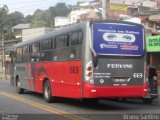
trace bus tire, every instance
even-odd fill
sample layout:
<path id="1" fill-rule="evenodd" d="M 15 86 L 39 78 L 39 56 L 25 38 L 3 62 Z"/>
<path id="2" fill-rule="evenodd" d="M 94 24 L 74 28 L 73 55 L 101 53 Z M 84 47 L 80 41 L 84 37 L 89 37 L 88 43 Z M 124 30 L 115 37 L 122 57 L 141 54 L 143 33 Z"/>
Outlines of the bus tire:
<path id="1" fill-rule="evenodd" d="M 22 88 L 21 87 L 20 81 L 19 77 L 17 77 L 16 82 L 16 89 L 18 94 L 23 94 L 24 93 L 24 89 Z"/>
<path id="2" fill-rule="evenodd" d="M 45 102 L 49 103 L 54 102 L 54 98 L 52 96 L 51 86 L 49 80 L 48 80 L 44 82 L 43 89 L 43 94 Z"/>
<path id="3" fill-rule="evenodd" d="M 153 100 L 152 98 L 143 98 L 142 100 L 144 104 L 152 104 Z"/>

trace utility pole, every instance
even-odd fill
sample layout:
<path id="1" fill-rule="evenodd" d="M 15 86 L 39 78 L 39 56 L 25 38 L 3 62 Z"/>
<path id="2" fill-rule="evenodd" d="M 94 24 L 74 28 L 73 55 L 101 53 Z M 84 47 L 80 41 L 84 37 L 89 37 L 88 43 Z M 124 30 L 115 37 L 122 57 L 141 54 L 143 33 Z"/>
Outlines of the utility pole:
<path id="1" fill-rule="evenodd" d="M 105 20 L 107 19 L 107 4 L 106 0 L 102 0 L 102 19 Z"/>
<path id="2" fill-rule="evenodd" d="M 5 54 L 4 41 L 4 36 L 3 25 L 1 25 L 1 33 L 2 47 L 2 76 L 4 80 L 6 78 L 5 73 Z"/>

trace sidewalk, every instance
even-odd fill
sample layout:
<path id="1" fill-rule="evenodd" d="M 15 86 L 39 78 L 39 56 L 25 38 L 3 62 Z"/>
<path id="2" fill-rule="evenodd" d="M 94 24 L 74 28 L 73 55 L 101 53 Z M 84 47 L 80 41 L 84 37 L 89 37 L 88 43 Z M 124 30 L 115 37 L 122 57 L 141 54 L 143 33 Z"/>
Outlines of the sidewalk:
<path id="1" fill-rule="evenodd" d="M 0 80 L 10 80 L 10 75 L 8 74 L 5 75 L 5 78 L 1 77 L 3 76 L 1 72 L 0 74 Z"/>

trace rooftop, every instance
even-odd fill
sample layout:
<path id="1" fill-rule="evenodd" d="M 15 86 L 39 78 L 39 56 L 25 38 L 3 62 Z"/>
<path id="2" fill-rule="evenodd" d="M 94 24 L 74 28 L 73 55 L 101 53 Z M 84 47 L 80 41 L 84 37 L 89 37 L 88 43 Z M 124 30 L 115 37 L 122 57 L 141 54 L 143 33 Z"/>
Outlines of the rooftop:
<path id="1" fill-rule="evenodd" d="M 26 24 L 19 24 L 11 28 L 14 29 L 27 29 L 31 27 L 32 26 L 28 23 Z"/>

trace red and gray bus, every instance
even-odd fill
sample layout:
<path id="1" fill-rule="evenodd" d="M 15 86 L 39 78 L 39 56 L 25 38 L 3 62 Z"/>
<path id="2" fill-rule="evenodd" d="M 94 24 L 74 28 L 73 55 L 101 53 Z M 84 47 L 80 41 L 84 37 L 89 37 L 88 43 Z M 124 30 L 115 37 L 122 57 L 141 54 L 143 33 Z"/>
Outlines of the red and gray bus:
<path id="1" fill-rule="evenodd" d="M 96 101 L 102 98 L 122 98 L 137 97 L 142 98 L 147 96 L 148 91 L 147 78 L 145 75 L 145 59 L 144 28 L 140 25 L 131 23 L 116 21 L 105 21 L 102 20 L 98 21 L 88 21 L 69 26 L 62 28 L 56 30 L 36 38 L 19 43 L 14 46 L 14 51 L 12 55 L 12 70 L 11 83 L 17 87 L 17 92 L 21 94 L 24 90 L 28 90 L 44 94 L 44 101 L 49 102 L 54 101 L 56 97 L 77 98 L 83 99 L 85 101 Z"/>

